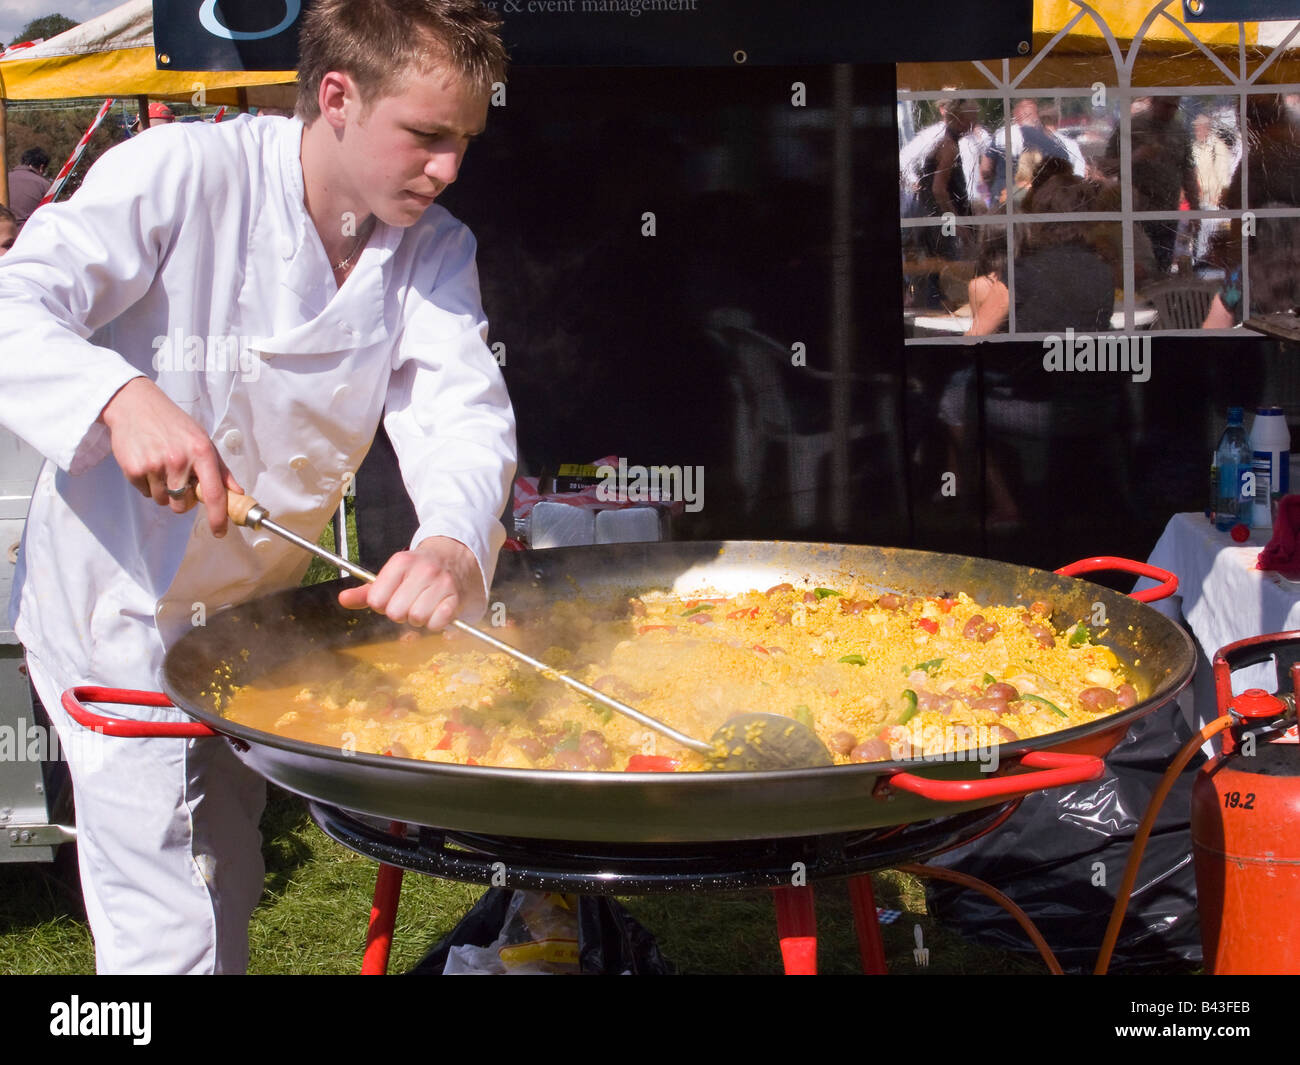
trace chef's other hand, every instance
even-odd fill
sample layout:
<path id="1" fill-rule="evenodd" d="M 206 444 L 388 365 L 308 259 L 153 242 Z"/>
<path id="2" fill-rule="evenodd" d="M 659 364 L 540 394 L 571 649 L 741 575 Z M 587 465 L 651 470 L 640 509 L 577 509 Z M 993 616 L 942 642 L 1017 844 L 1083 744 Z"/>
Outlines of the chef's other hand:
<path id="1" fill-rule="evenodd" d="M 209 525 L 215 536 L 224 536 L 227 529 L 226 491 L 243 492 L 204 430 L 149 379 L 139 376 L 126 383 L 105 405 L 99 419 L 109 430 L 113 454 L 126 479 L 144 495 L 179 514 L 187 511 L 198 503 L 192 482 L 196 480 L 203 490 Z"/>
<path id="2" fill-rule="evenodd" d="M 413 549 L 393 555 L 380 571 L 374 583 L 344 590 L 339 596 L 340 605 L 352 609 L 369 608 L 385 615 L 395 622 L 439 630 L 464 613 L 473 616 L 486 608 L 482 577 L 475 555 L 465 545 L 449 537 L 437 536 L 424 540 Z"/>

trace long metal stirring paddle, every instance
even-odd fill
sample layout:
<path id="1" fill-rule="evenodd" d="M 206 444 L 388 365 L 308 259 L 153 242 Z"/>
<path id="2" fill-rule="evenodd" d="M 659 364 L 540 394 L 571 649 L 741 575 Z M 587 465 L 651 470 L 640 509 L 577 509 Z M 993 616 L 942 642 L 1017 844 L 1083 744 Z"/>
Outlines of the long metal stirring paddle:
<path id="1" fill-rule="evenodd" d="M 828 750 L 812 729 L 797 720 L 774 714 L 749 712 L 733 716 L 716 731 L 709 742 L 698 740 L 594 688 L 467 623 L 454 619 L 450 626 L 481 641 L 589 698 L 711 759 L 718 768 L 740 770 L 791 769 L 833 764 Z M 237 525 L 271 532 L 368 583 L 376 581 L 376 574 L 298 535 L 270 519 L 268 510 L 249 496 L 228 492 L 228 516 Z M 196 483 L 196 495 L 203 501 Z"/>

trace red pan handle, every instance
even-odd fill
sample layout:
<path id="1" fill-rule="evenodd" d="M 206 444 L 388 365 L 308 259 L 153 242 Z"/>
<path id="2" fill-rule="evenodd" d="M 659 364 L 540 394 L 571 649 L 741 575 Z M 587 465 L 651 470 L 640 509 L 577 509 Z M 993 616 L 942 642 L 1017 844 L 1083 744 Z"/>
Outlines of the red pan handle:
<path id="1" fill-rule="evenodd" d="M 932 800 L 950 802 L 1028 794 L 1034 791 L 1097 779 L 1103 774 L 1105 766 L 1101 758 L 1091 755 L 1045 751 L 1027 753 L 1019 763 L 1035 768 L 1036 772 L 965 781 L 935 780 L 902 771 L 887 779 L 887 786 L 900 789 Z"/>
<path id="2" fill-rule="evenodd" d="M 1156 587 L 1129 594 L 1137 601 L 1148 603 L 1163 599 L 1174 594 L 1178 588 L 1178 578 L 1172 573 L 1149 564 L 1114 556 L 1098 556 L 1077 561 L 1054 571 L 1057 575 L 1072 576 L 1104 570 L 1113 570 L 1150 578 L 1162 582 Z"/>
<path id="3" fill-rule="evenodd" d="M 73 719 L 83 726 L 112 736 L 144 738 L 176 738 L 211 737 L 219 734 L 200 722 L 156 722 L 111 718 L 94 713 L 82 705 L 82 701 L 90 702 L 165 707 L 174 706 L 164 693 L 89 686 L 77 686 L 64 692 L 61 700 L 64 708 Z"/>

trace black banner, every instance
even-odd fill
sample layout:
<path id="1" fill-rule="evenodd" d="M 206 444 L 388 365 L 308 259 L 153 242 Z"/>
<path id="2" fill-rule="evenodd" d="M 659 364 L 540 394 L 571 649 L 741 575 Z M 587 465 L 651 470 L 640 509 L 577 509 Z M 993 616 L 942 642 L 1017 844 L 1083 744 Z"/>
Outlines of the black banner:
<path id="1" fill-rule="evenodd" d="M 921 0 L 915 3 L 867 3 L 862 0 L 494 0 L 489 4 L 504 20 L 503 36 L 514 64 L 548 66 L 674 66 L 787 65 L 841 62 L 866 63 L 997 58 L 1025 54 L 1032 39 L 1032 0 L 995 0 L 974 5 L 967 0 Z M 296 68 L 298 21 L 311 0 L 153 0 L 157 67 L 174 70 L 283 70 Z"/>

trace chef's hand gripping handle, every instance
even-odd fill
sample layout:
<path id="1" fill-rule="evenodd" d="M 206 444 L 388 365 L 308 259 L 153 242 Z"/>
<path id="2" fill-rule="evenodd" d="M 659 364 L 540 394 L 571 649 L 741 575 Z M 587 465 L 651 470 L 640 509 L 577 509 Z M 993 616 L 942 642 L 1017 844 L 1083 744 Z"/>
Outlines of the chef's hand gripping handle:
<path id="1" fill-rule="evenodd" d="M 935 801 L 958 802 L 1028 794 L 1038 790 L 1094 780 L 1102 776 L 1105 767 L 1102 759 L 1096 756 L 1047 751 L 1027 753 L 1018 764 L 1032 767 L 1036 772 L 991 777 L 981 780 L 937 780 L 905 772 L 895 774 L 885 781 L 886 786 L 909 792 Z"/>
<path id="2" fill-rule="evenodd" d="M 246 526 L 256 529 L 267 512 L 250 496 L 227 490 L 227 515 L 237 526 Z M 194 486 L 196 497 L 200 502 L 205 502 L 201 486 L 196 482 Z"/>
<path id="3" fill-rule="evenodd" d="M 1113 570 L 1150 578 L 1161 582 L 1157 587 L 1130 593 L 1130 597 L 1145 604 L 1172 596 L 1178 590 L 1178 578 L 1172 573 L 1149 564 L 1114 556 L 1098 556 L 1077 561 L 1054 571 L 1057 575 L 1073 576 L 1105 570 Z"/>
<path id="4" fill-rule="evenodd" d="M 217 736 L 216 732 L 200 722 L 155 722 L 105 717 L 87 709 L 82 703 L 87 702 L 163 707 L 172 707 L 173 703 L 165 694 L 157 692 L 117 689 L 93 686 L 78 686 L 63 692 L 62 705 L 69 715 L 82 726 L 110 736 L 144 738 L 189 738 Z"/>

